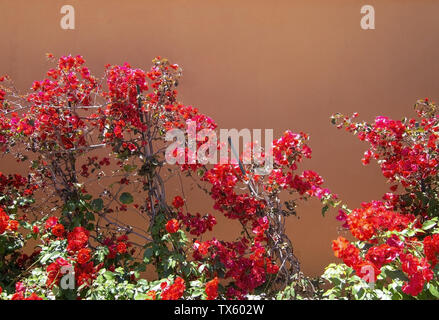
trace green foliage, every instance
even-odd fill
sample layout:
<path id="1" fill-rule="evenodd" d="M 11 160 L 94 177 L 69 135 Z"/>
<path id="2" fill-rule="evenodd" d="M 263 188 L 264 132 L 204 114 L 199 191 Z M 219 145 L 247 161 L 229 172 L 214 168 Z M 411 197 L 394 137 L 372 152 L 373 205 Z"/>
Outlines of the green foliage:
<path id="1" fill-rule="evenodd" d="M 121 203 L 125 204 L 129 204 L 133 202 L 134 200 L 133 196 L 129 193 L 127 192 L 125 192 L 121 194 L 119 199 Z"/>

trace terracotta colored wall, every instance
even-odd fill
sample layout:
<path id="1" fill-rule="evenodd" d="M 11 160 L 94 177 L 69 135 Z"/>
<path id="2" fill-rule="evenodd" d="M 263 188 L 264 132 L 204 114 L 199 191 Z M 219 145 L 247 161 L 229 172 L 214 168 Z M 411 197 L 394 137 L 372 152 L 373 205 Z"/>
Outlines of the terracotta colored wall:
<path id="1" fill-rule="evenodd" d="M 286 129 L 310 132 L 314 158 L 305 164 L 324 176 L 328 187 L 354 207 L 365 201 L 379 199 L 387 187 L 375 166 L 363 167 L 359 161 L 366 146 L 348 134 L 337 130 L 329 123 L 329 117 L 333 112 L 351 113 L 358 110 L 362 119 L 371 120 L 376 114 L 399 118 L 411 113 L 413 103 L 420 97 L 438 98 L 439 47 L 437 43 L 439 2 L 434 0 L 371 0 L 365 1 L 351 0 L 249 1 L 177 0 L 143 1 L 88 0 L 0 0 L 0 74 L 6 73 L 12 76 L 20 89 L 29 88 L 33 80 L 42 78 L 48 67 L 43 54 L 50 51 L 57 56 L 70 53 L 83 55 L 94 73 L 99 74 L 107 63 L 115 64 L 127 61 L 136 66 L 148 68 L 153 57 L 160 54 L 183 66 L 185 72 L 180 89 L 180 99 L 187 104 L 193 104 L 215 119 L 221 128 L 274 128 L 276 136 Z M 317 275 L 333 258 L 329 242 L 337 236 L 337 225 L 333 211 L 323 220 L 317 202 L 310 202 L 300 208 L 301 219 L 290 218 L 289 224 L 290 234 L 306 274 Z M 360 28 L 360 7 L 365 4 L 374 5 L 376 12 L 376 30 L 365 31 Z M 59 25 L 61 5 L 72 4 L 76 11 L 76 30 L 62 30 Z M 191 197 L 190 207 L 210 211 L 211 202 Z M 230 227 L 223 222 L 217 229 L 218 236 L 227 235 Z M 1 162 L 0 171 L 7 171 L 11 163 Z"/>

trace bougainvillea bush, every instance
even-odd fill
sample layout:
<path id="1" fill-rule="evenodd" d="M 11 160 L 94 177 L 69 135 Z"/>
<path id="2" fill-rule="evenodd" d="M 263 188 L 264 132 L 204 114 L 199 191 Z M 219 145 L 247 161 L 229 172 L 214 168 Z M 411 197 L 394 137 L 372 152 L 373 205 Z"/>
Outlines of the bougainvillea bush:
<path id="1" fill-rule="evenodd" d="M 439 164 L 439 124 L 438 107 L 427 99 L 416 102 L 415 107 L 418 117 L 411 119 L 393 120 L 386 117 L 377 117 L 374 123 L 355 122 L 356 114 L 351 117 L 345 117 L 339 114 L 333 116 L 332 121 L 339 128 L 343 128 L 357 135 L 360 140 L 368 142 L 371 147 L 364 153 L 363 163 L 368 164 L 372 158 L 377 161 L 384 176 L 390 184 L 390 192 L 385 194 L 382 200 L 362 204 L 361 208 L 350 210 L 344 207 L 339 213 L 337 218 L 343 222 L 343 226 L 356 242 L 352 242 L 341 236 L 334 240 L 332 246 L 335 256 L 341 259 L 344 263 L 328 265 L 323 277 L 331 282 L 332 286 L 323 296 L 336 299 L 439 299 L 438 255 L 439 251 L 439 178 L 438 174 Z"/>
<path id="2" fill-rule="evenodd" d="M 237 160 L 218 164 L 186 161 L 196 156 L 187 138 L 182 146 L 184 162 L 172 165 L 167 159 L 170 142 L 166 134 L 194 123 L 198 132 L 218 130 L 214 120 L 178 100 L 176 90 L 182 71 L 179 66 L 157 56 L 148 71 L 125 65 L 106 65 L 102 77 L 93 76 L 81 56 L 64 56 L 56 60 L 49 53 L 48 58 L 54 65 L 43 80 L 34 82 L 29 93 L 19 94 L 9 76 L 0 77 L 0 146 L 4 160 L 17 160 L 16 170 L 0 173 L 0 299 L 131 299 L 148 300 L 203 299 L 439 299 L 438 259 L 439 249 L 438 108 L 426 98 L 414 105 L 419 118 L 398 121 L 378 116 L 374 123 L 355 122 L 356 114 L 351 117 L 335 114 L 331 122 L 371 144 L 363 160 L 364 165 L 375 159 L 390 184 L 390 190 L 381 200 L 364 203 L 357 209 L 350 209 L 323 185 L 323 178 L 312 170 L 299 171 L 301 161 L 312 156 L 307 134 L 287 131 L 264 149 L 252 143 L 244 147 Z M 332 244 L 334 254 L 342 262 L 329 265 L 319 279 L 309 279 L 303 273 L 285 229 L 285 219 L 300 212 L 300 202 L 315 197 L 321 201 L 323 214 L 331 207 L 336 207 L 344 231 Z M 184 189 L 190 183 L 200 195 L 210 198 L 211 205 L 204 214 L 189 210 L 194 199 L 186 198 Z M 214 237 L 217 219 L 240 226 L 240 231 L 227 240 Z M 225 146 L 206 134 L 196 138 L 196 151 L 209 141 L 215 150 Z M 260 157 L 249 162 L 240 161 L 257 147 L 261 150 Z M 258 169 L 269 161 L 268 153 L 272 155 L 272 170 L 263 175 Z M 229 139 L 230 153 L 237 153 Z M 178 156 L 181 149 L 177 148 L 170 155 Z"/>
<path id="3" fill-rule="evenodd" d="M 0 172 L 0 299 L 228 299 L 313 297 L 318 291 L 317 286 L 300 272 L 300 264 L 293 252 L 292 244 L 286 233 L 284 224 L 287 217 L 295 214 L 300 201 L 315 197 L 322 201 L 323 211 L 337 204 L 337 197 L 323 186 L 323 179 L 313 171 L 298 171 L 298 165 L 303 159 L 311 157 L 307 134 L 287 131 L 265 151 L 273 153 L 273 169 L 268 175 L 257 175 L 257 163 L 244 164 L 240 161 L 224 164 L 169 164 L 165 162 L 166 134 L 170 129 L 184 129 L 188 121 L 195 122 L 197 131 L 217 128 L 216 122 L 196 109 L 178 102 L 176 89 L 182 68 L 159 57 L 154 59 L 150 71 L 144 71 L 126 64 L 105 66 L 104 75 L 99 78 L 92 75 L 81 56 L 64 56 L 56 61 L 50 53 L 47 58 L 55 64 L 47 73 L 47 78 L 33 83 L 30 93 L 19 94 L 8 75 L 0 79 L 0 147 L 4 157 L 17 159 L 17 172 Z M 168 182 L 171 176 L 191 180 L 201 193 L 211 198 L 211 206 L 205 214 L 188 211 L 190 199 L 186 199 L 182 182 L 180 192 L 173 194 Z M 211 233 L 217 223 L 218 214 L 242 226 L 232 241 L 215 238 Z M 125 217 L 135 217 L 141 223 L 127 224 Z M 266 160 L 263 154 L 258 163 L 263 165 Z M 196 142 L 200 145 L 209 138 L 205 137 Z M 286 194 L 289 200 L 279 201 Z M 186 157 L 190 150 L 184 145 Z"/>

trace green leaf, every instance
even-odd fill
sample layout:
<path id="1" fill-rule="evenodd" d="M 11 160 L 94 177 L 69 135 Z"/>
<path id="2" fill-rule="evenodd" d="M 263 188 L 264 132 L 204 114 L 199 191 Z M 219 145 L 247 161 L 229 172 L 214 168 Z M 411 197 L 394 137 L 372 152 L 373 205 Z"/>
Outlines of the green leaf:
<path id="1" fill-rule="evenodd" d="M 92 199 L 92 195 L 88 194 L 85 195 L 84 194 L 82 198 L 86 200 L 91 200 Z"/>
<path id="2" fill-rule="evenodd" d="M 66 204 L 66 208 L 68 212 L 72 212 L 76 210 L 77 206 L 76 202 L 72 201 L 70 201 Z"/>
<path id="3" fill-rule="evenodd" d="M 92 210 L 98 212 L 96 211 L 101 211 L 103 208 L 103 204 L 104 204 L 102 199 L 100 198 L 96 199 L 95 199 L 91 202 L 91 206 Z"/>
<path id="4" fill-rule="evenodd" d="M 89 211 L 86 213 L 86 216 L 87 220 L 91 221 L 95 221 L 95 217 L 93 213 Z"/>
<path id="5" fill-rule="evenodd" d="M 124 170 L 127 172 L 131 172 L 135 170 L 137 167 L 136 165 L 130 165 L 128 164 L 124 166 Z"/>
<path id="6" fill-rule="evenodd" d="M 390 278 L 394 280 L 398 280 L 407 281 L 408 279 L 406 275 L 400 270 L 387 270 L 386 273 Z"/>
<path id="7" fill-rule="evenodd" d="M 130 193 L 126 192 L 125 192 L 121 194 L 119 199 L 121 203 L 125 204 L 129 204 L 133 202 L 134 201 L 133 197 Z"/>
<path id="8" fill-rule="evenodd" d="M 114 278 L 114 273 L 110 271 L 105 271 L 103 275 L 104 275 L 104 277 L 108 280 L 113 280 Z"/>
<path id="9" fill-rule="evenodd" d="M 422 228 L 424 230 L 428 230 L 432 228 L 436 225 L 436 221 L 432 220 L 428 220 L 423 223 Z"/>
<path id="10" fill-rule="evenodd" d="M 322 216 L 325 216 L 325 213 L 329 210 L 329 206 L 327 205 L 325 205 L 322 209 Z"/>
<path id="11" fill-rule="evenodd" d="M 146 300 L 148 296 L 146 294 L 142 293 L 139 293 L 135 295 L 134 300 Z"/>
<path id="12" fill-rule="evenodd" d="M 200 168 L 200 169 L 197 170 L 197 175 L 200 177 L 204 176 L 205 171 L 204 170 Z"/>
<path id="13" fill-rule="evenodd" d="M 144 255 L 144 259 L 146 260 L 143 260 L 147 263 L 149 262 L 154 253 L 154 252 L 152 248 L 149 248 L 145 250 Z"/>
<path id="14" fill-rule="evenodd" d="M 437 298 L 439 298 L 439 291 L 437 289 L 434 285 L 430 283 L 429 286 L 429 290 L 431 294 Z"/>

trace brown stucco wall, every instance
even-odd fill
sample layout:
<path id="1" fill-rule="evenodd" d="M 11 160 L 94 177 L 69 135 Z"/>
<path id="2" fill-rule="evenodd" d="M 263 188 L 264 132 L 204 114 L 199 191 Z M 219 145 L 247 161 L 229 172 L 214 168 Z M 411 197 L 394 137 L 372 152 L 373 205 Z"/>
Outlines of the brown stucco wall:
<path id="1" fill-rule="evenodd" d="M 184 67 L 184 75 L 179 91 L 182 102 L 196 106 L 215 119 L 221 128 L 274 128 L 276 136 L 286 129 L 309 132 L 314 157 L 304 165 L 317 171 L 325 178 L 327 186 L 354 208 L 362 202 L 380 198 L 387 188 L 375 165 L 363 168 L 360 159 L 366 146 L 348 134 L 337 130 L 329 124 L 329 116 L 334 112 L 351 113 L 358 110 L 362 119 L 370 120 L 378 114 L 399 118 L 411 114 L 413 103 L 419 98 L 438 98 L 439 47 L 437 43 L 439 2 L 434 0 L 405 0 L 369 1 L 347 0 L 253 1 L 173 0 L 148 1 L 134 0 L 117 1 L 113 0 L 0 0 L 0 74 L 8 73 L 22 90 L 29 88 L 33 80 L 42 78 L 49 65 L 45 61 L 45 52 L 51 52 L 57 56 L 71 53 L 83 55 L 94 73 L 100 75 L 104 65 L 128 62 L 135 66 L 148 68 L 152 58 L 158 55 L 165 56 Z M 334 259 L 330 247 L 330 241 L 336 237 L 338 224 L 331 211 L 325 219 L 321 217 L 319 203 L 311 202 L 300 207 L 301 220 L 290 218 L 288 228 L 305 272 L 310 275 L 320 274 L 324 266 Z M 374 5 L 376 12 L 376 30 L 365 31 L 360 28 L 360 7 L 365 4 Z M 72 4 L 76 11 L 76 30 L 62 30 L 59 26 L 61 5 Z M 189 205 L 204 212 L 211 211 L 211 202 L 190 196 Z M 219 237 L 230 234 L 230 227 L 222 219 L 216 233 Z M 8 171 L 14 163 L 2 161 L 0 171 Z"/>

